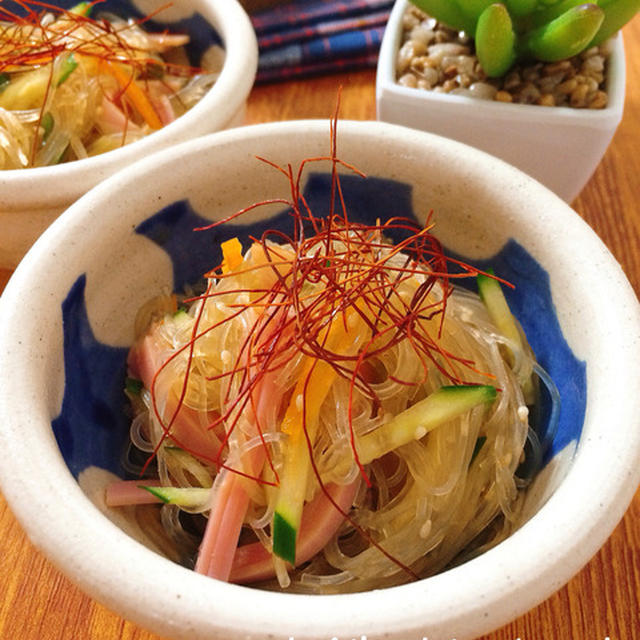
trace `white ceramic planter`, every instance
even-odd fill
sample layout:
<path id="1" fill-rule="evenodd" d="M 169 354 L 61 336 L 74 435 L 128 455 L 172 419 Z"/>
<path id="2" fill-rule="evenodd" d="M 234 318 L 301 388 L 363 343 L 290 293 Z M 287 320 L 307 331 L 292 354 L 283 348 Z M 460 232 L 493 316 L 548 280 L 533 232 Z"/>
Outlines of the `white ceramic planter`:
<path id="1" fill-rule="evenodd" d="M 189 27 L 198 30 L 200 37 L 210 38 L 209 33 L 219 36 L 225 49 L 225 62 L 219 78 L 209 93 L 189 111 L 174 122 L 140 141 L 113 151 L 85 160 L 54 166 L 23 170 L 0 171 L 0 268 L 13 268 L 44 229 L 63 211 L 89 189 L 112 173 L 153 152 L 185 140 L 241 123 L 246 99 L 253 84 L 257 67 L 257 41 L 248 17 L 237 0 L 174 0 L 170 7 L 155 17 L 156 23 L 165 24 L 169 31 L 173 22 L 190 17 Z M 145 15 L 167 4 L 162 0 L 125 0 L 117 5 L 120 10 L 129 3 Z M 58 0 L 57 6 L 68 7 L 76 4 L 76 0 Z M 101 10 L 109 11 L 109 0 L 100 6 Z"/>
<path id="2" fill-rule="evenodd" d="M 219 241 L 227 234 L 257 233 L 256 228 L 221 230 L 216 239 L 191 231 L 203 219 L 219 219 L 255 201 L 289 196 L 287 180 L 255 155 L 286 165 L 329 152 L 329 122 L 296 121 L 239 128 L 193 140 L 140 161 L 92 189 L 52 224 L 22 261 L 0 300 L 0 436 L 2 492 L 35 545 L 89 594 L 123 616 L 146 626 L 165 637 L 189 640 L 312 639 L 469 640 L 511 620 L 545 599 L 580 569 L 606 539 L 626 509 L 640 479 L 640 369 L 640 309 L 636 297 L 614 258 L 584 221 L 554 194 L 512 167 L 473 148 L 430 134 L 379 122 L 339 122 L 338 154 L 370 177 L 343 177 L 347 205 L 372 221 L 381 216 L 435 213 L 436 233 L 445 246 L 475 263 L 494 264 L 517 285 L 511 301 L 537 354 L 560 388 L 563 406 L 549 461 L 529 493 L 529 520 L 505 542 L 469 562 L 434 577 L 398 587 L 357 594 L 317 596 L 274 593 L 219 582 L 172 563 L 139 542 L 145 537 L 116 512 L 103 506 L 102 489 L 116 467 L 126 434 L 122 389 L 127 348 L 132 343 L 134 318 L 139 305 L 159 292 L 180 288 L 216 263 Z M 254 211 L 245 224 L 266 226 L 281 206 Z M 308 202 L 328 203 L 327 183 L 313 191 L 308 173 L 302 186 L 317 198 Z M 330 164 L 311 166 L 326 177 Z"/>
<path id="3" fill-rule="evenodd" d="M 381 120 L 443 135 L 479 148 L 514 165 L 546 185 L 566 201 L 571 202 L 590 178 L 608 146 L 622 117 L 625 91 L 625 61 L 621 35 L 617 36 L 608 65 L 607 88 L 609 105 L 603 110 L 585 110 L 562 107 L 547 108 L 534 105 L 508 104 L 434 92 L 402 86 L 396 82 L 396 60 L 402 37 L 402 18 L 410 0 L 397 0 L 390 16 L 380 50 L 376 83 L 377 118 Z"/>

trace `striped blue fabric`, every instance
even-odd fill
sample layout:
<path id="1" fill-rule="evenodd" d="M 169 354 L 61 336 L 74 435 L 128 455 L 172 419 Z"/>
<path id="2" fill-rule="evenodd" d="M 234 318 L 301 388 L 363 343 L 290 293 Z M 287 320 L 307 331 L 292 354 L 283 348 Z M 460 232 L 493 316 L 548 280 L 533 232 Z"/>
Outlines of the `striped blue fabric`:
<path id="1" fill-rule="evenodd" d="M 337 71 L 343 71 L 375 66 L 384 29 L 394 0 L 294 0 L 288 3 L 253 15 L 252 21 L 257 34 L 260 52 L 257 82 L 264 82 L 303 77 Z"/>

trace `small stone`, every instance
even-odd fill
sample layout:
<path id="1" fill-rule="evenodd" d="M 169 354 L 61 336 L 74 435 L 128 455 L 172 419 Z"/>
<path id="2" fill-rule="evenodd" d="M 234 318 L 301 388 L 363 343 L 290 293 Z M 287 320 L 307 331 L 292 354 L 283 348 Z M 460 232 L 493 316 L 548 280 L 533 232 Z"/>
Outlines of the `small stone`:
<path id="1" fill-rule="evenodd" d="M 578 81 L 574 78 L 571 79 L 561 83 L 562 84 L 557 85 L 556 90 L 559 93 L 564 94 L 568 94 L 572 93 L 578 85 Z"/>
<path id="2" fill-rule="evenodd" d="M 513 96 L 509 93 L 507 91 L 502 90 L 498 91 L 497 91 L 494 97 L 494 100 L 507 103 L 513 102 Z"/>
<path id="3" fill-rule="evenodd" d="M 549 94 L 564 80 L 564 73 L 557 73 L 552 75 L 542 77 L 538 83 L 538 86 L 541 92 Z"/>
<path id="4" fill-rule="evenodd" d="M 405 12 L 403 17 L 402 24 L 404 30 L 409 31 L 420 23 L 419 17 L 411 12 Z"/>
<path id="5" fill-rule="evenodd" d="M 429 16 L 426 16 L 422 21 L 420 26 L 425 29 L 428 30 L 433 31 L 435 32 L 437 25 L 438 24 L 436 19 Z"/>
<path id="6" fill-rule="evenodd" d="M 594 72 L 602 72 L 604 69 L 604 60 L 602 56 L 598 55 L 594 55 L 584 60 L 581 69 L 583 73 L 590 74 Z"/>
<path id="7" fill-rule="evenodd" d="M 522 82 L 521 76 L 518 71 L 511 71 L 506 75 L 504 79 L 503 86 L 505 90 L 510 91 L 517 88 Z"/>
<path id="8" fill-rule="evenodd" d="M 540 90 L 531 82 L 529 82 L 525 85 L 518 91 L 516 99 L 517 102 L 527 104 L 531 104 L 536 103 L 540 95 Z"/>
<path id="9" fill-rule="evenodd" d="M 425 53 L 426 47 L 412 41 L 408 41 L 403 44 L 398 53 L 397 58 L 397 71 L 402 74 L 408 69 L 413 59 L 414 58 Z"/>
<path id="10" fill-rule="evenodd" d="M 442 85 L 442 87 L 445 92 L 449 92 L 458 86 L 455 80 L 451 79 L 449 79 L 444 81 Z"/>
<path id="11" fill-rule="evenodd" d="M 417 78 L 411 73 L 405 73 L 399 78 L 397 82 L 402 86 L 414 88 L 417 86 Z"/>
<path id="12" fill-rule="evenodd" d="M 542 94 L 538 99 L 537 104 L 541 106 L 555 106 L 555 100 L 553 95 L 549 93 L 545 93 L 547 94 Z"/>
<path id="13" fill-rule="evenodd" d="M 451 42 L 444 42 L 430 45 L 428 48 L 428 53 L 430 57 L 440 61 L 447 56 L 456 56 L 469 54 L 469 48 L 463 45 Z"/>
<path id="14" fill-rule="evenodd" d="M 555 63 L 550 63 L 544 66 L 542 71 L 543 75 L 552 75 L 559 72 L 563 73 L 567 71 L 571 68 L 571 62 L 567 60 L 563 60 Z"/>
<path id="15" fill-rule="evenodd" d="M 494 86 L 484 82 L 476 82 L 471 84 L 469 88 L 469 94 L 474 97 L 482 99 L 493 100 L 497 92 L 497 90 Z"/>
<path id="16" fill-rule="evenodd" d="M 593 46 L 581 52 L 580 56 L 584 59 L 587 59 L 595 56 L 599 53 L 599 49 L 598 46 Z"/>
<path id="17" fill-rule="evenodd" d="M 438 83 L 439 79 L 439 74 L 437 70 L 431 67 L 424 67 L 422 71 L 417 75 L 421 76 L 421 79 L 428 84 L 430 88 L 434 86 Z"/>
<path id="18" fill-rule="evenodd" d="M 523 80 L 527 82 L 531 82 L 537 80 L 540 76 L 540 71 L 541 65 L 537 64 L 536 65 L 530 66 L 524 68 L 522 74 Z"/>
<path id="19" fill-rule="evenodd" d="M 571 92 L 570 103 L 572 107 L 578 107 L 587 106 L 586 99 L 588 92 L 588 88 L 587 84 L 580 84 Z"/>
<path id="20" fill-rule="evenodd" d="M 433 30 L 428 29 L 424 27 L 424 22 L 412 28 L 408 38 L 412 41 L 422 43 L 425 47 L 431 44 L 435 38 L 435 34 Z"/>
<path id="21" fill-rule="evenodd" d="M 608 96 L 606 92 L 602 91 L 598 91 L 591 100 L 589 104 L 589 109 L 601 109 L 606 107 L 608 102 Z"/>
<path id="22" fill-rule="evenodd" d="M 456 65 L 450 65 L 446 66 L 445 64 L 442 65 L 443 69 L 444 77 L 448 79 L 454 78 L 458 73 L 458 69 Z"/>
<path id="23" fill-rule="evenodd" d="M 471 85 L 472 80 L 470 76 L 469 75 L 465 73 L 461 73 L 461 74 L 456 75 L 455 80 L 460 87 L 467 88 Z"/>

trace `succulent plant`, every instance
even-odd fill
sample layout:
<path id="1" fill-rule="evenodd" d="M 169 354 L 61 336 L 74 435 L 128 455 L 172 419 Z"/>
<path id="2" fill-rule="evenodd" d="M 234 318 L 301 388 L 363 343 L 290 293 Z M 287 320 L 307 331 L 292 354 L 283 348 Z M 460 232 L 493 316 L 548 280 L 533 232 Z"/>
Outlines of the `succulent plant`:
<path id="1" fill-rule="evenodd" d="M 411 0 L 415 5 L 436 19 L 453 28 L 466 32 L 474 38 L 477 57 L 487 75 L 494 77 L 502 76 L 516 61 L 535 59 L 547 62 L 553 62 L 574 56 L 590 46 L 599 44 L 615 33 L 640 10 L 640 0 L 594 0 L 588 3 L 581 0 L 453 0 Z"/>

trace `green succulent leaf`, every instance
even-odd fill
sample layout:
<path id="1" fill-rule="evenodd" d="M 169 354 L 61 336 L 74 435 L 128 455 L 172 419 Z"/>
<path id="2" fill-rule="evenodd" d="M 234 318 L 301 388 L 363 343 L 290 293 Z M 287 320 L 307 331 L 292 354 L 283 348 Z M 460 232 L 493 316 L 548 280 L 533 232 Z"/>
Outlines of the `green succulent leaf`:
<path id="1" fill-rule="evenodd" d="M 586 4 L 584 0 L 554 0 L 553 4 L 548 2 L 542 4 L 530 15 L 530 29 L 533 29 L 545 25 L 575 7 Z M 596 4 L 595 0 L 590 4 Z"/>
<path id="2" fill-rule="evenodd" d="M 412 0 L 413 4 L 423 11 L 437 20 L 457 30 L 462 30 L 472 34 L 475 29 L 475 21 L 469 19 L 466 13 L 463 12 L 456 0 Z"/>
<path id="3" fill-rule="evenodd" d="M 504 74 L 514 63 L 516 59 L 516 36 L 513 28 L 513 24 L 509 13 L 504 5 L 495 3 L 487 7 L 480 16 L 475 34 L 476 54 L 483 69 L 490 77 L 498 77 Z"/>
<path id="4" fill-rule="evenodd" d="M 511 15 L 515 17 L 520 17 L 530 15 L 535 10 L 539 3 L 539 0 L 505 0 L 504 3 Z"/>
<path id="5" fill-rule="evenodd" d="M 535 59 L 545 62 L 553 62 L 574 56 L 591 46 L 600 44 L 619 30 L 640 11 L 640 0 L 548 0 L 411 0 L 414 4 L 431 16 L 453 28 L 474 35 L 477 55 L 486 73 L 493 77 L 501 76 L 519 59 Z"/>
<path id="6" fill-rule="evenodd" d="M 568 58 L 578 54 L 589 45 L 598 31 L 604 19 L 604 11 L 594 4 L 583 4 L 570 9 L 547 24 L 530 32 L 525 39 L 524 48 L 532 57 L 545 62 L 552 62 Z"/>
<path id="7" fill-rule="evenodd" d="M 491 5 L 497 1 L 495 0 L 459 0 L 459 3 L 463 11 L 476 25 L 483 12 Z"/>
<path id="8" fill-rule="evenodd" d="M 594 39 L 591 41 L 590 46 L 600 44 L 619 30 L 628 22 L 633 18 L 640 9 L 640 0 L 597 0 L 597 4 L 604 12 L 605 16 L 603 22 Z"/>

